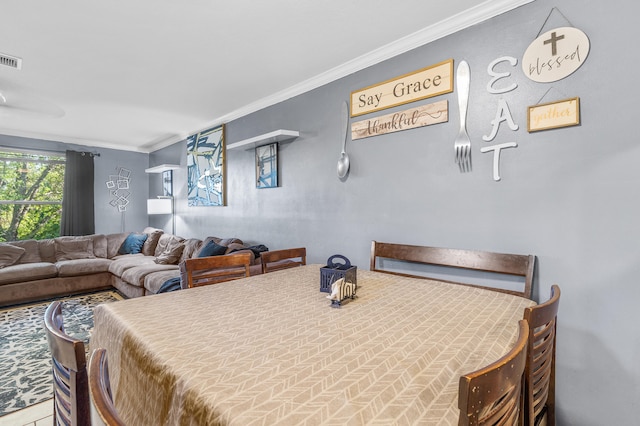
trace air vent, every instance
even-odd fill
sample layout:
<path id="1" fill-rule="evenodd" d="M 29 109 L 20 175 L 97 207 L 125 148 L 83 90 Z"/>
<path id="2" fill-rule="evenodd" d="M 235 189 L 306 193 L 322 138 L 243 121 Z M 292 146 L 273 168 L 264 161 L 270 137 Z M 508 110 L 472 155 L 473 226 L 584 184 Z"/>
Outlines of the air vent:
<path id="1" fill-rule="evenodd" d="M 6 54 L 0 53 L 0 65 L 14 68 L 20 70 L 22 66 L 22 59 L 20 58 L 11 56 Z"/>

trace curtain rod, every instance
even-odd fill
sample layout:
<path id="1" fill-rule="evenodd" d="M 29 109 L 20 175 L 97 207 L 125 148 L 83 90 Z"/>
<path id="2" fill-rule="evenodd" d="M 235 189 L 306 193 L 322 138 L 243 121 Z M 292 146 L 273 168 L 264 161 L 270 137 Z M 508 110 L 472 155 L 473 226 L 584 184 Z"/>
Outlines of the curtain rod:
<path id="1" fill-rule="evenodd" d="M 77 152 L 81 153 L 82 156 L 88 155 L 92 157 L 100 157 L 100 153 L 98 152 L 79 151 L 78 151 Z"/>

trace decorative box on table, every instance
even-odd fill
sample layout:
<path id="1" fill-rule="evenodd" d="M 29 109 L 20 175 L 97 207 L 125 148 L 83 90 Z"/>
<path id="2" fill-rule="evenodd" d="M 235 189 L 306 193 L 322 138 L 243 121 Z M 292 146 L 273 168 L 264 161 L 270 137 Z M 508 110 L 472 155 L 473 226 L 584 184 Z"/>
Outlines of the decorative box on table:
<path id="1" fill-rule="evenodd" d="M 350 283 L 357 284 L 357 267 L 351 265 L 350 261 L 345 256 L 339 255 L 332 255 L 327 261 L 327 265 L 320 268 L 320 291 L 322 292 L 331 293 L 331 285 L 337 280 L 341 278 Z M 341 259 L 344 263 L 337 262 L 333 261 L 336 259 Z"/>

